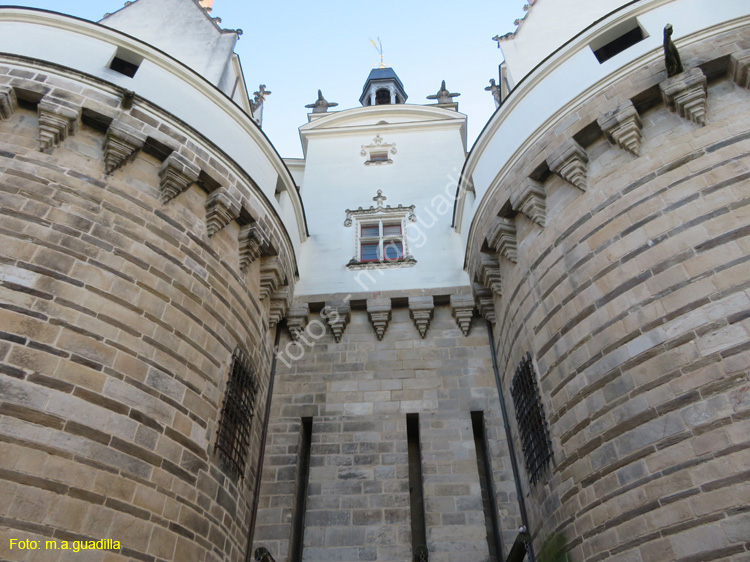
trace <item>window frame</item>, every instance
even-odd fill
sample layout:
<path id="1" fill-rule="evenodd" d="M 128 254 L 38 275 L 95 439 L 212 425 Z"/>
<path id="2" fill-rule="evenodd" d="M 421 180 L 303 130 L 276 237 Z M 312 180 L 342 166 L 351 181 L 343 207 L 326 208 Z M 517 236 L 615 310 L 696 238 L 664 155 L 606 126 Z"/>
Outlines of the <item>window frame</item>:
<path id="1" fill-rule="evenodd" d="M 358 256 L 359 263 L 381 263 L 396 262 L 404 260 L 406 255 L 406 243 L 404 217 L 383 217 L 358 220 L 357 229 L 357 246 L 355 255 Z M 373 259 L 364 259 L 363 254 L 363 246 L 377 244 L 377 257 Z M 387 258 L 385 248 L 391 244 L 397 244 L 400 246 L 399 251 L 399 256 L 394 258 Z M 363 230 L 369 227 L 371 228 L 375 226 L 378 228 L 378 236 L 369 235 L 367 236 L 363 235 Z M 399 234 L 385 234 L 385 227 L 399 226 Z"/>

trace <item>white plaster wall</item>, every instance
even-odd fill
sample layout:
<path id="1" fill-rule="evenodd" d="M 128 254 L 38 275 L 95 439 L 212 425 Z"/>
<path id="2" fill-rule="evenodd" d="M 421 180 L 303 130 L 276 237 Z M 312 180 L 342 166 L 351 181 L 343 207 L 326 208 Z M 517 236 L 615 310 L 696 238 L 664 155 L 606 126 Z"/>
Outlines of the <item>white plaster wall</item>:
<path id="1" fill-rule="evenodd" d="M 616 9 L 628 3 L 631 0 L 537 0 L 518 30 L 516 35 L 512 40 L 500 42 L 500 46 L 509 70 L 509 79 L 512 87 L 516 84 L 547 56 L 594 22 Z"/>
<path id="2" fill-rule="evenodd" d="M 0 11 L 0 52 L 13 53 L 73 68 L 133 91 L 139 96 L 162 108 L 188 124 L 218 146 L 250 174 L 268 200 L 283 218 L 295 251 L 299 251 L 300 242 L 304 237 L 301 208 L 290 208 L 283 212 L 275 197 L 278 176 L 288 177 L 280 157 L 275 152 L 269 142 L 244 113 L 210 85 L 174 62 L 165 60 L 147 46 L 127 39 L 117 33 L 95 25 L 58 15 L 9 9 Z M 123 45 L 145 57 L 135 76 L 131 78 L 109 69 L 108 65 L 119 45 Z"/>
<path id="3" fill-rule="evenodd" d="M 564 51 L 545 63 L 513 94 L 493 117 L 483 133 L 476 142 L 466 166 L 466 175 L 472 178 L 476 196 L 467 196 L 457 228 L 461 233 L 465 249 L 472 221 L 484 204 L 483 200 L 506 164 L 522 152 L 524 143 L 545 127 L 565 105 L 573 104 L 588 91 L 611 79 L 616 79 L 617 73 L 626 73 L 631 65 L 640 65 L 645 60 L 663 57 L 662 42 L 664 22 L 673 23 L 677 48 L 683 40 L 698 39 L 702 30 L 721 25 L 744 25 L 750 15 L 750 6 L 747 0 L 724 0 L 720 3 L 709 0 L 682 0 L 675 2 L 654 1 L 637 4 L 602 22 Z M 636 17 L 649 36 L 642 41 L 601 64 L 596 59 L 588 44 L 607 29 L 632 16 Z M 548 4 L 541 4 L 533 9 L 541 9 Z"/>
<path id="4" fill-rule="evenodd" d="M 212 83 L 218 86 L 232 55 L 237 39 L 236 33 L 222 33 L 198 5 L 182 0 L 139 0 L 101 20 L 100 24 L 119 30 L 158 48 L 190 67 Z"/>
<path id="5" fill-rule="evenodd" d="M 456 182 L 465 158 L 464 146 L 461 137 L 462 119 L 447 126 L 437 120 L 433 126 L 418 123 L 415 116 L 404 116 L 402 121 L 414 121 L 413 125 L 391 129 L 377 125 L 361 128 L 355 134 L 339 129 L 334 134 L 310 135 L 302 189 L 310 235 L 302 248 L 300 258 L 300 280 L 294 289 L 297 295 L 416 289 L 468 285 L 469 279 L 463 268 L 463 250 L 459 236 L 450 228 Z M 356 221 L 352 227 L 345 227 L 346 209 L 370 208 L 379 188 L 387 198 L 384 205 L 416 205 L 417 222 L 408 230 L 407 248 L 417 261 L 415 267 L 399 269 L 351 270 L 345 267 L 355 253 Z M 360 155 L 361 146 L 372 144 L 375 134 L 380 134 L 386 144 L 396 143 L 397 153 L 389 155 L 394 164 L 364 165 L 366 158 Z M 353 119 L 346 119 L 347 126 L 378 122 L 370 116 L 357 122 L 357 112 L 373 111 L 363 108 L 351 111 Z"/>

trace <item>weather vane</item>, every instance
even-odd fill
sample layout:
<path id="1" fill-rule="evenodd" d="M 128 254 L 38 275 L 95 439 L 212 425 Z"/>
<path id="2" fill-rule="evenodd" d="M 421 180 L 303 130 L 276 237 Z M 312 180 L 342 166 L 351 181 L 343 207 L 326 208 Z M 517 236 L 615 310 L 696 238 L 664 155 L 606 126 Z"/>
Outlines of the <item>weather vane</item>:
<path id="1" fill-rule="evenodd" d="M 377 39 L 378 41 L 377 45 L 371 38 L 370 41 L 373 46 L 378 52 L 380 56 L 380 63 L 379 68 L 386 68 L 384 61 L 383 50 L 382 43 L 379 37 Z"/>

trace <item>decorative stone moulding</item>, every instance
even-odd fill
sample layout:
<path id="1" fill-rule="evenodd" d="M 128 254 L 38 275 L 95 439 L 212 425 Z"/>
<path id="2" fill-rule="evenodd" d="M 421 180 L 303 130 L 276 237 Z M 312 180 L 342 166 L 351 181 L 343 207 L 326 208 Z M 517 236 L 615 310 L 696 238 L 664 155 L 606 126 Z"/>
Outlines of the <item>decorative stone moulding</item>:
<path id="1" fill-rule="evenodd" d="M 105 171 L 107 175 L 111 174 L 118 169 L 135 158 L 147 140 L 147 135 L 122 122 L 113 121 L 107 131 L 105 139 L 104 149 Z"/>
<path id="2" fill-rule="evenodd" d="M 73 135 L 77 130 L 81 112 L 81 108 L 73 109 L 53 102 L 43 98 L 38 105 L 39 150 L 46 153 L 50 153 L 63 141 L 69 136 Z"/>
<path id="3" fill-rule="evenodd" d="M 640 155 L 640 150 L 642 139 L 642 122 L 638 113 L 632 102 L 628 100 L 613 110 L 600 117 L 597 121 L 609 142 L 618 146 L 636 156 Z"/>
<path id="4" fill-rule="evenodd" d="M 391 312 L 392 306 L 390 298 L 374 298 L 372 299 L 367 299 L 367 311 L 371 322 L 378 338 L 378 340 L 382 340 L 391 317 Z"/>
<path id="5" fill-rule="evenodd" d="M 240 207 L 238 202 L 231 196 L 226 188 L 222 187 L 212 192 L 207 198 L 206 205 L 207 232 L 209 236 L 212 236 L 222 229 L 233 220 L 239 219 Z"/>
<path id="6" fill-rule="evenodd" d="M 489 289 L 499 296 L 502 296 L 502 276 L 499 262 L 496 256 L 483 252 L 479 254 L 478 274 L 481 281 L 485 288 Z"/>
<path id="7" fill-rule="evenodd" d="M 370 218 L 377 217 L 381 215 L 401 214 L 406 215 L 408 222 L 416 222 L 417 218 L 414 212 L 416 205 L 404 206 L 400 203 L 395 207 L 388 205 L 383 206 L 383 202 L 388 198 L 382 195 L 382 190 L 378 190 L 376 197 L 372 197 L 376 204 L 366 209 L 360 206 L 355 210 L 346 209 L 346 218 L 344 222 L 344 227 L 351 227 L 353 223 L 353 218 Z"/>
<path id="8" fill-rule="evenodd" d="M 568 139 L 555 151 L 549 156 L 547 161 L 549 169 L 567 182 L 583 191 L 587 190 L 587 167 L 589 159 L 585 150 L 573 139 Z"/>
<path id="9" fill-rule="evenodd" d="M 269 319 L 269 327 L 274 327 L 284 318 L 287 313 L 291 299 L 291 291 L 288 285 L 284 285 L 273 293 L 270 298 Z"/>
<path id="10" fill-rule="evenodd" d="M 298 341 L 300 336 L 307 326 L 309 322 L 310 309 L 308 303 L 305 303 L 292 305 L 287 312 L 287 327 L 294 341 Z"/>
<path id="11" fill-rule="evenodd" d="M 244 270 L 257 259 L 261 257 L 265 243 L 263 233 L 257 221 L 252 223 L 245 225 L 240 229 L 238 238 L 239 244 L 240 268 Z"/>
<path id="12" fill-rule="evenodd" d="M 383 138 L 379 135 L 376 135 L 370 145 L 361 145 L 361 150 L 360 155 L 367 158 L 364 165 L 373 165 L 392 164 L 393 160 L 387 157 L 388 154 L 396 155 L 397 151 L 395 143 L 385 143 Z M 385 155 L 385 157 L 374 157 L 377 155 Z"/>
<path id="13" fill-rule="evenodd" d="M 701 126 L 705 125 L 706 119 L 707 87 L 707 78 L 701 69 L 696 67 L 667 79 L 659 84 L 665 105 L 680 116 Z"/>
<path id="14" fill-rule="evenodd" d="M 733 53 L 730 58 L 729 74 L 737 85 L 744 88 L 750 88 L 750 49 L 749 49 Z"/>
<path id="15" fill-rule="evenodd" d="M 541 185 L 537 182 L 527 178 L 522 188 L 511 197 L 511 204 L 513 209 L 521 213 L 541 227 L 545 227 L 546 223 L 546 193 Z"/>
<path id="16" fill-rule="evenodd" d="M 326 303 L 326 304 L 321 314 L 324 318 L 331 329 L 336 342 L 340 342 L 342 336 L 346 326 L 350 320 L 351 306 L 347 303 Z"/>
<path id="17" fill-rule="evenodd" d="M 163 203 L 167 203 L 184 191 L 191 185 L 197 181 L 200 173 L 200 168 L 183 156 L 176 152 L 172 152 L 169 156 L 163 163 L 158 172 L 160 180 L 161 199 Z"/>
<path id="18" fill-rule="evenodd" d="M 264 301 L 267 297 L 275 292 L 284 279 L 283 268 L 279 256 L 269 256 L 262 258 L 260 268 L 260 299 Z"/>
<path id="19" fill-rule="evenodd" d="M 470 331 L 475 305 L 472 295 L 468 294 L 456 294 L 450 296 L 450 303 L 452 310 L 452 314 L 457 324 L 461 330 L 464 336 L 468 336 Z"/>
<path id="20" fill-rule="evenodd" d="M 17 107 L 17 98 L 14 89 L 8 86 L 0 86 L 0 120 L 6 120 L 12 117 Z"/>
<path id="21" fill-rule="evenodd" d="M 495 217 L 487 236 L 487 240 L 490 247 L 514 263 L 517 262 L 517 233 L 514 220 L 501 217 Z"/>
<path id="22" fill-rule="evenodd" d="M 425 337 L 434 309 L 434 298 L 431 296 L 424 296 L 422 297 L 409 297 L 408 304 L 411 316 L 422 338 Z"/>
<path id="23" fill-rule="evenodd" d="M 474 293 L 477 307 L 481 316 L 493 324 L 496 323 L 496 318 L 493 294 L 493 291 L 474 283 Z"/>

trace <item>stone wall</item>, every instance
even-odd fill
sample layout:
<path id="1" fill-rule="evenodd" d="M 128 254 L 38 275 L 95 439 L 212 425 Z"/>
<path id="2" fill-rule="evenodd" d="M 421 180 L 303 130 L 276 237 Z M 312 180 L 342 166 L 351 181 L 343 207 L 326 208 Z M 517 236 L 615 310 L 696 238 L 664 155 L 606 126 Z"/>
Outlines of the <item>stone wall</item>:
<path id="1" fill-rule="evenodd" d="M 531 524 L 537 546 L 554 531 L 565 533 L 574 560 L 748 560 L 748 474 L 750 321 L 749 314 L 750 93 L 746 79 L 750 28 L 700 40 L 681 50 L 686 72 L 667 81 L 662 60 L 635 68 L 628 77 L 587 98 L 546 128 L 503 178 L 475 228 L 479 235 L 468 256 L 480 295 L 492 290 L 499 363 L 504 369 L 503 384 L 508 389 L 517 366 L 528 350 L 534 359 L 552 440 L 553 462 L 543 481 L 531 487 L 523 477 L 532 511 Z"/>
<path id="2" fill-rule="evenodd" d="M 304 526 L 304 559 L 311 561 L 401 561 L 413 559 L 412 549 L 406 414 L 419 414 L 421 453 L 427 543 L 430 561 L 490 560 L 470 412 L 484 412 L 496 494 L 506 548 L 512 543 L 519 525 L 515 489 L 498 402 L 486 325 L 483 319 L 470 317 L 475 306 L 469 295 L 454 296 L 453 307 L 445 296 L 370 295 L 378 298 L 336 306 L 347 321 L 338 343 L 321 313 L 311 312 L 307 326 L 294 322 L 297 306 L 290 310 L 289 321 L 294 333 L 302 327 L 297 345 L 284 330 L 277 369 L 254 547 L 266 546 L 278 560 L 287 559 L 295 516 L 301 419 L 312 416 L 312 444 Z M 465 336 L 453 315 L 462 310 L 469 314 L 462 319 Z M 383 329 L 381 340 L 376 329 Z"/>
<path id="3" fill-rule="evenodd" d="M 66 541 L 112 538 L 122 544 L 120 552 L 90 554 L 92 560 L 240 560 L 244 558 L 252 502 L 266 388 L 268 383 L 273 332 L 269 330 L 285 307 L 295 267 L 279 223 L 245 175 L 201 137 L 139 97 L 131 109 L 121 100 L 124 93 L 88 77 L 16 61 L 0 66 L 0 428 L 0 558 L 25 561 L 30 553 L 9 548 L 9 538 Z M 216 431 L 234 348 L 246 351 L 261 383 L 245 478 L 232 477 L 214 450 Z M 46 560 L 69 559 L 70 553 L 40 552 Z M 262 235 L 255 247 L 248 227 Z"/>

